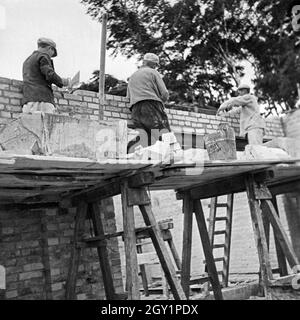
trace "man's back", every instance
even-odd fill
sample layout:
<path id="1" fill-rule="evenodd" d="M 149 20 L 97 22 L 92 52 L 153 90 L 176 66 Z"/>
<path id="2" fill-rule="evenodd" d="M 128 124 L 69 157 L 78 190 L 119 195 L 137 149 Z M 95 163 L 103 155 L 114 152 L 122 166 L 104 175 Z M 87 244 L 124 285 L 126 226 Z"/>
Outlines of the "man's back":
<path id="1" fill-rule="evenodd" d="M 62 82 L 61 78 L 54 73 L 54 69 L 52 61 L 50 57 L 46 54 L 38 51 L 34 51 L 25 61 L 23 64 L 23 104 L 26 104 L 28 102 L 46 102 L 54 104 L 54 100 L 53 93 L 51 86 L 52 82 L 58 84 L 56 85 L 62 86 Z M 49 75 L 47 78 L 47 74 Z M 55 78 L 53 82 L 53 78 Z"/>
<path id="2" fill-rule="evenodd" d="M 128 85 L 128 95 L 130 99 L 130 104 L 131 106 L 140 101 L 147 100 L 152 100 L 159 101 L 163 103 L 168 99 L 168 91 L 164 83 L 159 74 L 156 70 L 149 67 L 144 66 L 135 72 L 130 78 Z"/>

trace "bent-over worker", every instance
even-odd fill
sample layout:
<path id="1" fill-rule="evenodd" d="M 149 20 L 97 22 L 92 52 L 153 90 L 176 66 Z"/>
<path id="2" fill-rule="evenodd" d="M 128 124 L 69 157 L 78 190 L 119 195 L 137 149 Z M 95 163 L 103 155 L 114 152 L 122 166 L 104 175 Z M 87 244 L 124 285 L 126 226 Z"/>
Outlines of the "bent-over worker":
<path id="1" fill-rule="evenodd" d="M 159 140 L 162 134 L 171 131 L 167 115 L 164 110 L 164 103 L 169 99 L 169 94 L 164 82 L 156 69 L 159 64 L 159 57 L 152 53 L 146 53 L 143 58 L 143 65 L 130 77 L 127 89 L 127 96 L 130 101 L 130 107 L 134 128 L 138 129 L 139 128 L 143 129 L 147 134 L 146 144 L 140 143 L 145 147 L 154 143 Z"/>
<path id="2" fill-rule="evenodd" d="M 261 115 L 257 99 L 254 95 L 250 94 L 250 87 L 245 84 L 241 84 L 238 88 L 239 97 L 234 97 L 228 100 L 221 105 L 217 113 L 218 116 L 222 112 L 227 112 L 231 113 L 229 114 L 240 113 L 240 136 L 246 136 L 249 144 L 260 145 L 263 143 L 263 138 L 266 126 L 265 121 Z"/>
<path id="3" fill-rule="evenodd" d="M 32 113 L 37 112 L 54 113 L 56 110 L 52 85 L 53 84 L 61 88 L 69 85 L 69 80 L 61 78 L 55 71 L 52 58 L 57 56 L 56 44 L 53 40 L 45 38 L 40 38 L 37 43 L 38 49 L 31 54 L 25 61 L 23 64 L 23 113 Z"/>

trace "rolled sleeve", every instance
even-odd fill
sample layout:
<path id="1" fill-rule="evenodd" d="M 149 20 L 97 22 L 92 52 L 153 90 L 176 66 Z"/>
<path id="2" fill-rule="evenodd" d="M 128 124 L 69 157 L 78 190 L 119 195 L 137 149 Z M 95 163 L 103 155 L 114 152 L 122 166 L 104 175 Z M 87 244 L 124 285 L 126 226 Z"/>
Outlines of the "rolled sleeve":
<path id="1" fill-rule="evenodd" d="M 164 82 L 159 74 L 157 73 L 155 76 L 155 81 L 159 91 L 161 100 L 164 102 L 166 102 L 169 98 L 169 93 L 166 87 Z"/>

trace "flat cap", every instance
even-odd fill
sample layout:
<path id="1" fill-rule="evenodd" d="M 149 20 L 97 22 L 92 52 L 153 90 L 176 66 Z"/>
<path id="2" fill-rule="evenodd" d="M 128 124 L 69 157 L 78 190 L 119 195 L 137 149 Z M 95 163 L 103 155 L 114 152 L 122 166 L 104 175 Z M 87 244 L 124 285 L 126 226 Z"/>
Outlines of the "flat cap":
<path id="1" fill-rule="evenodd" d="M 238 90 L 242 89 L 246 89 L 250 91 L 250 86 L 246 84 L 240 84 L 238 88 Z"/>
<path id="2" fill-rule="evenodd" d="M 51 39 L 42 37 L 43 38 L 39 38 L 37 42 L 38 46 L 41 44 L 45 44 L 49 46 L 53 47 L 53 48 L 55 52 L 53 56 L 53 57 L 57 56 L 57 54 L 56 43 L 52 40 Z"/>
<path id="3" fill-rule="evenodd" d="M 152 53 L 146 53 L 143 58 L 143 60 L 148 61 L 149 61 L 159 64 L 159 58 L 156 54 Z"/>

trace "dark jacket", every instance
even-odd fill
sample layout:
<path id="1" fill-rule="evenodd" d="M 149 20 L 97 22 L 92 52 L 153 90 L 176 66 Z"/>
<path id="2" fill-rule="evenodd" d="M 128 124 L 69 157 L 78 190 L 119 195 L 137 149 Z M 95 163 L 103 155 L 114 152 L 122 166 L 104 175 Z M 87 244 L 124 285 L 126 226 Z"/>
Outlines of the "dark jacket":
<path id="1" fill-rule="evenodd" d="M 23 104 L 26 104 L 28 102 L 48 102 L 54 104 L 54 96 L 51 84 L 54 84 L 59 87 L 63 87 L 63 82 L 61 78 L 55 73 L 54 68 L 53 62 L 49 55 L 38 51 L 34 51 L 25 61 L 23 64 Z"/>

